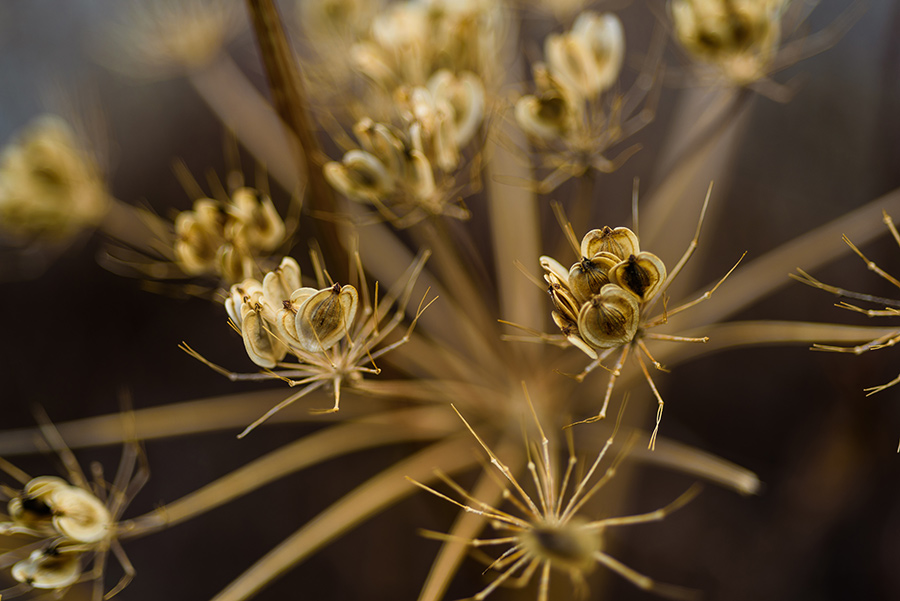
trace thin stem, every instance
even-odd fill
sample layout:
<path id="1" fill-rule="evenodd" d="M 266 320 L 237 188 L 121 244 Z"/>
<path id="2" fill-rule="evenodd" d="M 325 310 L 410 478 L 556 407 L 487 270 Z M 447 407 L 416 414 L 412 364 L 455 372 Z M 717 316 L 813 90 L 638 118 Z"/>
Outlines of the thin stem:
<path id="1" fill-rule="evenodd" d="M 380 511 L 395 504 L 418 489 L 403 478 L 405 475 L 422 483 L 434 480 L 433 466 L 440 464 L 447 473 L 466 469 L 476 462 L 475 456 L 467 451 L 472 443 L 467 435 L 439 442 L 388 468 L 359 486 L 329 507 L 270 551 L 217 595 L 212 601 L 242 601 L 251 597 L 271 582 L 324 546 Z"/>
<path id="2" fill-rule="evenodd" d="M 122 539 L 142 536 L 161 528 L 166 528 L 186 520 L 196 517 L 287 475 L 335 457 L 388 444 L 439 438 L 457 429 L 452 420 L 434 421 L 447 414 L 445 409 L 428 408 L 399 411 L 383 416 L 387 423 L 362 422 L 341 424 L 321 430 L 280 448 L 159 509 L 124 523 L 120 527 Z"/>

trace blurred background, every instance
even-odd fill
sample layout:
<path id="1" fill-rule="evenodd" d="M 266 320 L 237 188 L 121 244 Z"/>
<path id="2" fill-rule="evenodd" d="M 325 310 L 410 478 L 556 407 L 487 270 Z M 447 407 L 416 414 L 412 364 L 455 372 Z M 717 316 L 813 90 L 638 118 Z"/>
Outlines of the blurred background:
<path id="1" fill-rule="evenodd" d="M 892 380 L 900 371 L 897 350 L 887 349 L 858 356 L 811 351 L 801 346 L 730 350 L 684 364 L 657 379 L 667 401 L 663 435 L 721 456 L 755 472 L 764 483 L 762 495 L 747 498 L 709 484 L 698 499 L 663 523 L 621 529 L 609 540 L 614 556 L 660 581 L 699 587 L 712 600 L 900 599 L 900 455 L 900 385 L 866 399 L 862 389 Z M 86 234 L 58 252 L 9 249 L 2 258 L 0 371 L 3 429 L 34 425 L 33 406 L 43 406 L 54 423 L 116 411 L 122 388 L 127 388 L 136 409 L 261 388 L 257 385 L 231 383 L 178 350 L 180 341 L 214 351 L 219 364 L 250 367 L 238 338 L 222 344 L 225 312 L 207 301 L 148 292 L 139 280 L 119 277 L 97 265 L 101 236 Z M 888 0 L 872 0 L 863 15 L 834 47 L 777 75 L 776 80 L 796 82 L 795 96 L 785 104 L 756 96 L 715 192 L 695 276 L 697 287 L 721 276 L 746 249 L 747 262 L 900 186 L 900 6 Z M 128 203 L 147 203 L 165 216 L 169 207 L 185 210 L 192 204 L 170 169 L 178 157 L 196 174 L 225 171 L 223 127 L 183 77 L 137 83 L 98 65 L 97 41 L 115 1 L 61 3 L 44 0 L 9 0 L 0 6 L 0 141 L 7 140 L 35 116 L 72 107 L 102 121 L 106 175 L 114 196 Z M 409 454 L 409 447 L 391 447 L 332 461 L 290 477 L 171 530 L 125 544 L 138 577 L 119 599 L 209 599 L 265 552 L 365 479 Z M 258 599 L 414 599 L 438 546 L 416 535 L 416 525 L 445 531 L 454 515 L 449 505 L 419 493 L 369 521 L 266 588 Z M 266 452 L 316 429 L 316 425 L 278 424 L 238 442 L 230 431 L 147 442 L 152 478 L 126 515 L 136 515 L 172 500 Z M 655 121 L 635 137 L 644 149 L 616 173 L 599 177 L 598 226 L 628 222 L 632 178 L 641 177 L 643 192 L 652 193 L 657 162 L 681 100 L 692 91 L 684 76 L 685 58 L 669 44 L 665 61 L 674 67 Z M 830 294 L 793 282 L 734 317 L 871 324 L 873 320 L 835 308 Z M 828 284 L 898 299 L 900 291 L 867 270 L 860 258 L 849 254 L 812 274 Z M 640 470 L 628 506 L 635 513 L 668 504 L 685 479 L 650 466 Z M 609 6 L 624 20 L 627 39 L 644 40 L 665 4 L 634 2 Z M 246 25 L 227 50 L 261 91 L 266 83 Z M 862 249 L 888 272 L 900 275 L 900 249 L 887 234 Z M 590 592 L 590 599 L 652 599 L 619 578 L 607 578 Z M 470 596 L 484 585 L 477 561 L 467 561 L 446 598 Z M 823 0 L 807 21 L 811 32 L 829 27 L 847 7 L 844 1 Z M 52 457 L 13 457 L 14 462 L 34 476 L 54 471 Z M 82 465 L 97 459 L 112 473 L 119 448 L 79 450 Z M 525 19 L 526 49 L 538 48 L 547 23 Z M 290 194 L 272 185 L 276 202 L 285 207 Z M 491 599 L 517 599 L 517 592 L 500 589 Z M 115 582 L 119 569 L 113 564 L 106 581 Z M 870 228 L 888 233 L 879 219 Z"/>

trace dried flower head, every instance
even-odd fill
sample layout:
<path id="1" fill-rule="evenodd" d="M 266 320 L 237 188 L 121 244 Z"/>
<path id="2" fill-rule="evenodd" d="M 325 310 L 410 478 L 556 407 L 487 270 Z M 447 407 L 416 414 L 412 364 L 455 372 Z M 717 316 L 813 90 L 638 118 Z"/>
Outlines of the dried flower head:
<path id="1" fill-rule="evenodd" d="M 645 358 L 661 371 L 666 370 L 651 354 L 644 340 L 706 343 L 708 338 L 695 338 L 652 333 L 650 329 L 665 324 L 670 316 L 677 314 L 709 298 L 737 266 L 733 267 L 715 286 L 696 299 L 654 315 L 654 307 L 665 298 L 665 292 L 690 258 L 697 244 L 711 191 L 711 186 L 703 205 L 694 238 L 673 270 L 668 275 L 664 263 L 654 254 L 640 250 L 638 236 L 631 230 L 624 227 L 595 229 L 588 232 L 578 245 L 570 223 L 564 229 L 572 247 L 580 257 L 568 270 L 550 256 L 541 256 L 540 262 L 553 306 L 552 317 L 567 342 L 588 355 L 593 361 L 575 378 L 580 382 L 599 365 L 611 373 L 601 408 L 598 415 L 576 423 L 589 423 L 604 419 L 615 384 L 629 354 L 634 356 L 658 403 L 656 423 L 648 446 L 654 447 L 664 406 L 664 402 L 647 368 Z M 603 362 L 618 352 L 613 368 L 606 367 Z"/>
<path id="2" fill-rule="evenodd" d="M 622 94 L 614 90 L 621 70 L 625 49 L 624 33 L 618 17 L 611 13 L 600 14 L 586 10 L 579 15 L 571 29 L 567 33 L 548 36 L 544 48 L 545 62 L 532 66 L 536 93 L 520 97 L 515 105 L 514 116 L 520 128 L 530 137 L 543 165 L 551 170 L 545 179 L 537 184 L 538 191 L 544 193 L 551 191 L 571 177 L 581 176 L 592 169 L 605 173 L 614 171 L 639 149 L 636 145 L 623 150 L 615 157 L 608 157 L 609 151 L 651 121 L 654 111 L 655 95 L 650 93 L 657 79 L 655 75 L 660 59 L 661 47 L 651 49 L 642 72 L 630 90 Z"/>
<path id="3" fill-rule="evenodd" d="M 97 226 L 106 213 L 110 199 L 97 165 L 89 153 L 80 145 L 72 128 L 59 116 L 45 115 L 33 120 L 0 154 L 0 228 L 17 237 L 26 238 L 42 237 L 48 240 L 61 240 L 69 238 L 86 228 Z"/>
<path id="4" fill-rule="evenodd" d="M 409 0 L 390 4 L 372 20 L 369 34 L 352 47 L 351 56 L 355 68 L 379 88 L 390 93 L 400 85 L 422 86 L 439 70 L 446 69 L 456 73 L 471 71 L 484 78 L 492 73 L 495 59 L 500 50 L 505 28 L 503 18 L 504 12 L 501 3 L 491 0 L 469 0 L 458 2 L 443 0 Z"/>
<path id="5" fill-rule="evenodd" d="M 53 425 L 43 424 L 41 429 L 47 441 L 60 457 L 67 470 L 67 479 L 54 476 L 31 477 L 5 460 L 0 460 L 0 468 L 20 483 L 21 489 L 0 484 L 0 490 L 8 499 L 7 510 L 8 520 L 0 522 L 0 533 L 19 539 L 24 537 L 30 541 L 0 556 L 4 565 L 12 564 L 11 575 L 19 584 L 1 593 L 9 599 L 33 589 L 53 590 L 57 595 L 64 594 L 74 583 L 94 581 L 93 601 L 111 598 L 127 586 L 135 573 L 117 538 L 125 531 L 119 521 L 126 507 L 146 482 L 149 474 L 142 449 L 135 443 L 125 444 L 114 482 L 105 482 L 100 465 L 93 465 L 94 481 L 89 481 Z M 124 575 L 109 592 L 104 592 L 103 574 L 109 550 L 120 562 Z"/>
<path id="6" fill-rule="evenodd" d="M 398 227 L 407 227 L 429 216 L 444 215 L 465 220 L 470 214 L 461 201 L 461 196 L 469 193 L 464 186 L 457 184 L 457 176 L 463 173 L 461 156 L 481 127 L 485 112 L 484 86 L 476 75 L 467 71 L 455 76 L 451 71 L 441 70 L 432 76 L 425 87 L 397 88 L 395 105 L 402 123 L 400 127 L 363 118 L 353 128 L 360 146 L 345 153 L 340 162 L 334 161 L 324 164 L 324 175 L 327 181 L 344 196 L 353 200 L 373 205 L 383 217 Z"/>
<path id="7" fill-rule="evenodd" d="M 242 6 L 233 0 L 152 0 L 148 2 L 135 3 L 131 2 L 118 5 L 116 13 L 106 26 L 97 51 L 98 58 L 108 67 L 129 77 L 141 79 L 165 78 L 182 72 L 196 70 L 207 66 L 239 31 L 241 25 Z"/>
<path id="8" fill-rule="evenodd" d="M 667 506 L 649 513 L 600 519 L 587 517 L 586 506 L 615 474 L 618 466 L 625 456 L 623 451 L 600 476 L 598 470 L 618 431 L 618 424 L 589 468 L 576 483 L 574 477 L 577 460 L 570 444 L 569 460 L 560 478 L 552 446 L 531 406 L 539 438 L 527 443 L 528 470 L 532 478 L 533 492 L 516 478 L 513 472 L 478 435 L 457 410 L 459 417 L 487 454 L 492 465 L 486 469 L 495 472 L 505 489 L 504 497 L 513 508 L 509 511 L 480 501 L 443 473 L 436 475 L 458 495 L 458 500 L 413 480 L 414 484 L 435 495 L 487 520 L 501 535 L 494 538 L 463 539 L 459 541 L 473 548 L 494 547 L 505 549 L 487 567 L 499 573 L 491 583 L 471 598 L 477 600 L 486 599 L 498 586 L 515 581 L 518 586 L 524 586 L 539 572 L 538 601 L 548 601 L 551 573 L 562 572 L 570 578 L 576 596 L 583 598 L 587 593 L 586 576 L 599 564 L 612 570 L 636 586 L 671 599 L 696 599 L 697 591 L 673 585 L 659 583 L 627 566 L 606 552 L 604 536 L 608 528 L 658 521 L 687 503 L 699 493 L 699 487 L 694 486 Z M 440 533 L 425 532 L 426 536 L 442 540 L 460 540 Z"/>
<path id="9" fill-rule="evenodd" d="M 265 370 L 257 374 L 237 374 L 217 366 L 183 343 L 182 348 L 191 355 L 233 380 L 281 379 L 291 386 L 304 386 L 301 390 L 284 400 L 247 427 L 238 437 L 242 438 L 278 411 L 323 386 L 331 386 L 334 397 L 334 407 L 313 411 L 317 413 L 333 413 L 339 411 L 342 386 L 365 390 L 364 374 L 378 375 L 381 371 L 375 361 L 409 340 L 419 316 L 436 299 L 426 302 L 423 298 L 404 336 L 385 346 L 378 348 L 402 322 L 414 286 L 428 256 L 424 252 L 409 268 L 404 282 L 391 290 L 380 300 L 371 301 L 359 255 L 355 255 L 362 294 L 353 285 L 325 284 L 326 272 L 317 272 L 320 288 L 301 287 L 300 267 L 292 257 L 285 257 L 278 269 L 266 274 L 263 283 L 250 279 L 233 286 L 225 305 L 231 324 L 241 335 L 250 360 Z M 295 361 L 284 361 L 287 355 L 292 355 Z"/>
<path id="10" fill-rule="evenodd" d="M 694 57 L 717 68 L 725 78 L 737 85 L 746 85 L 766 76 L 777 52 L 781 36 L 781 19 L 786 3 L 782 0 L 671 0 L 669 7 L 678 41 Z"/>

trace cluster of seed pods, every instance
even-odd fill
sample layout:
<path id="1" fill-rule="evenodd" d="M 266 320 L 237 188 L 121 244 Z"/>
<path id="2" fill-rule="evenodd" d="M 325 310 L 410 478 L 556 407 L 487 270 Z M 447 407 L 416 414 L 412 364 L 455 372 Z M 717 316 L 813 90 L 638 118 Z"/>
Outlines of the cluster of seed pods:
<path id="1" fill-rule="evenodd" d="M 286 230 L 284 223 L 269 197 L 259 197 L 255 190 L 244 187 L 236 190 L 227 202 L 204 198 L 196 200 L 192 210 L 182 211 L 175 219 L 175 229 L 176 239 L 174 249 L 177 264 L 187 275 L 216 275 L 231 284 L 255 275 L 260 255 L 271 253 L 284 242 Z"/>
<path id="2" fill-rule="evenodd" d="M 551 316 L 568 341 L 594 359 L 598 358 L 597 350 L 617 348 L 634 341 L 641 323 L 641 312 L 644 305 L 660 291 L 666 278 L 666 267 L 655 254 L 640 251 L 638 237 L 626 227 L 604 228 L 589 231 L 581 241 L 581 258 L 567 270 L 556 260 L 544 255 L 540 259 L 554 308 Z"/>
<path id="3" fill-rule="evenodd" d="M 336 284 L 320 289 L 301 286 L 300 267 L 292 257 L 284 257 L 278 268 L 266 274 L 261 283 L 254 279 L 247 279 L 231 287 L 230 295 L 225 302 L 226 311 L 234 324 L 240 331 L 249 357 L 258 366 L 271 369 L 284 358 L 289 351 L 302 359 L 309 354 L 321 353 L 331 348 L 346 335 L 355 317 L 359 301 L 357 290 L 353 286 Z"/>
<path id="4" fill-rule="evenodd" d="M 96 551 L 112 535 L 114 520 L 107 506 L 92 492 L 71 484 L 59 477 L 42 476 L 31 479 L 8 503 L 9 521 L 0 523 L 0 534 L 23 534 L 43 539 L 42 543 L 26 557 L 12 566 L 12 576 L 17 581 L 38 589 L 64 589 L 79 581 L 88 556 Z"/>

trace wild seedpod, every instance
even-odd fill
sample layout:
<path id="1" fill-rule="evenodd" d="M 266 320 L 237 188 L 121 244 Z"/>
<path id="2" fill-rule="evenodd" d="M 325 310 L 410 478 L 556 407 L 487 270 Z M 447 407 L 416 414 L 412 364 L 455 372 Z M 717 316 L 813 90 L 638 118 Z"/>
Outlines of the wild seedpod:
<path id="1" fill-rule="evenodd" d="M 551 171 L 534 186 L 539 193 L 548 193 L 572 177 L 579 177 L 592 170 L 608 173 L 616 170 L 640 148 L 635 146 L 623 149 L 614 156 L 609 156 L 613 148 L 651 121 L 654 111 L 655 94 L 650 92 L 659 86 L 657 72 L 661 61 L 662 41 L 655 43 L 648 54 L 640 75 L 632 87 L 623 93 L 614 90 L 621 68 L 625 45 L 621 24 L 615 15 L 587 11 L 580 14 L 570 31 L 548 36 L 544 45 L 544 61 L 533 65 L 534 94 L 523 95 L 515 104 L 514 117 L 520 128 L 529 136 L 541 166 Z"/>
<path id="2" fill-rule="evenodd" d="M 616 457 L 601 475 L 599 468 L 616 435 L 618 424 L 590 466 L 579 480 L 575 480 L 576 459 L 570 439 L 569 460 L 561 476 L 550 444 L 532 407 L 538 437 L 525 443 L 533 487 L 516 479 L 513 471 L 478 435 L 461 414 L 460 418 L 489 458 L 491 465 L 485 468 L 495 472 L 498 480 L 507 487 L 504 497 L 511 506 L 509 510 L 479 500 L 446 475 L 438 471 L 437 476 L 455 493 L 455 497 L 413 480 L 414 484 L 434 495 L 483 518 L 500 532 L 496 537 L 462 539 L 438 532 L 424 531 L 426 537 L 466 544 L 474 549 L 495 548 L 504 550 L 490 562 L 487 570 L 499 573 L 492 582 L 471 598 L 482 601 L 504 583 L 525 586 L 539 573 L 538 601 L 548 601 L 551 575 L 564 572 L 571 580 L 574 595 L 585 598 L 587 590 L 586 576 L 599 565 L 607 567 L 636 586 L 670 599 L 697 599 L 698 591 L 673 585 L 659 583 L 620 562 L 606 551 L 605 535 L 608 528 L 658 521 L 690 502 L 700 491 L 696 485 L 665 507 L 643 514 L 595 519 L 589 516 L 587 506 L 614 475 L 626 452 Z"/>
<path id="3" fill-rule="evenodd" d="M 29 239 L 40 238 L 51 242 L 69 239 L 84 229 L 97 226 L 106 214 L 110 203 L 108 193 L 95 160 L 81 145 L 72 127 L 59 116 L 45 115 L 35 119 L 5 147 L 0 155 L 0 229 L 18 238 Z"/>
<path id="4" fill-rule="evenodd" d="M 694 238 L 672 272 L 668 273 L 662 260 L 652 253 L 641 251 L 637 234 L 625 227 L 595 229 L 588 232 L 578 244 L 571 224 L 565 223 L 564 230 L 571 246 L 580 256 L 567 273 L 560 263 L 551 257 L 541 256 L 540 261 L 553 305 L 552 317 L 567 341 L 587 354 L 593 360 L 576 378 L 579 382 L 600 365 L 609 371 L 610 375 L 602 405 L 597 415 L 576 423 L 591 423 L 605 418 L 614 387 L 628 356 L 633 354 L 658 403 L 656 422 L 649 445 L 654 446 L 664 406 L 663 400 L 647 368 L 645 357 L 659 370 L 665 371 L 649 352 L 644 340 L 656 340 L 701 343 L 707 342 L 708 338 L 694 338 L 652 333 L 650 329 L 666 323 L 669 316 L 679 313 L 710 297 L 734 269 L 736 265 L 712 288 L 696 299 L 651 317 L 654 308 L 690 258 L 697 245 L 711 191 L 711 186 L 701 210 Z M 618 353 L 612 368 L 606 367 L 603 362 Z"/>
<path id="5" fill-rule="evenodd" d="M 725 77 L 738 85 L 746 85 L 765 76 L 776 54 L 781 35 L 781 17 L 787 3 L 783 0 L 670 0 L 669 7 L 677 40 L 695 58 L 717 67 Z"/>
<path id="6" fill-rule="evenodd" d="M 128 528 L 120 527 L 120 518 L 126 507 L 148 480 L 148 471 L 142 449 L 135 443 L 125 443 L 115 478 L 111 483 L 104 481 L 102 467 L 96 464 L 91 467 L 95 480 L 89 481 L 56 429 L 48 423 L 43 423 L 41 429 L 49 445 L 60 457 L 67 470 L 66 478 L 51 476 L 31 477 L 5 460 L 0 460 L 0 468 L 20 483 L 21 489 L 6 485 L 0 487 L 8 502 L 9 521 L 0 522 L 0 532 L 14 538 L 25 537 L 31 541 L 4 553 L 0 558 L 2 565 L 12 565 L 11 575 L 19 584 L 2 592 L 3 597 L 10 598 L 34 589 L 52 590 L 59 595 L 78 582 L 94 581 L 93 601 L 110 598 L 126 587 L 134 576 L 134 571 L 117 537 Z M 103 572 L 109 551 L 118 559 L 124 573 L 119 581 L 111 590 L 104 592 Z"/>
<path id="7" fill-rule="evenodd" d="M 330 161 L 323 166 L 323 174 L 331 186 L 349 199 L 372 205 L 382 217 L 397 227 L 408 227 L 429 216 L 444 215 L 460 219 L 468 219 L 468 212 L 462 204 L 460 193 L 462 187 L 455 185 L 455 176 L 461 165 L 455 110 L 448 99 L 435 99 L 426 88 L 398 88 L 396 101 L 405 122 L 403 129 L 366 118 L 359 120 L 354 128 L 362 149 L 349 149 L 340 161 Z"/>
<path id="8" fill-rule="evenodd" d="M 788 101 L 792 95 L 791 89 L 770 79 L 773 74 L 802 60 L 820 53 L 835 43 L 862 13 L 865 4 L 858 0 L 848 3 L 848 8 L 832 25 L 822 31 L 799 37 L 794 34 L 803 29 L 805 19 L 809 16 L 812 7 L 803 3 L 786 0 L 668 0 L 668 11 L 672 19 L 674 37 L 687 54 L 698 62 L 698 75 L 702 83 L 750 88 L 778 101 Z"/>
<path id="9" fill-rule="evenodd" d="M 332 408 L 312 410 L 318 413 L 339 412 L 342 386 L 366 390 L 364 374 L 378 375 L 381 371 L 375 363 L 377 359 L 408 341 L 419 316 L 433 300 L 426 303 L 424 297 L 403 337 L 380 348 L 376 348 L 397 328 L 404 318 L 412 290 L 428 256 L 423 252 L 409 268 L 404 282 L 395 286 L 379 301 L 371 302 L 359 255 L 354 254 L 361 293 L 352 285 L 324 284 L 327 274 L 318 269 L 319 288 L 301 287 L 289 292 L 288 287 L 300 282 L 299 268 L 291 257 L 285 257 L 279 269 L 265 276 L 263 286 L 253 280 L 232 288 L 232 294 L 225 302 L 232 326 L 240 332 L 251 360 L 265 370 L 252 375 L 235 373 L 212 363 L 184 343 L 180 347 L 200 361 L 233 380 L 254 380 L 277 379 L 303 387 L 249 425 L 238 437 L 242 438 L 278 411 L 325 385 L 333 387 L 334 404 Z M 313 264 L 321 265 L 317 257 Z"/>

